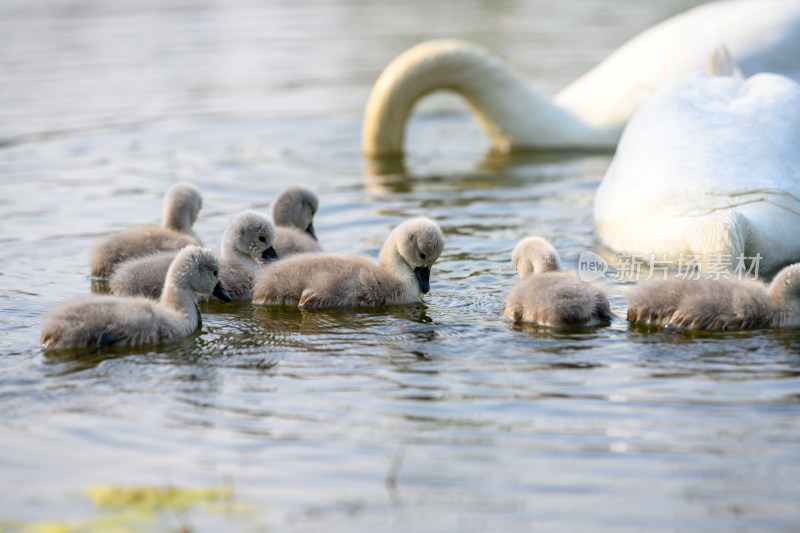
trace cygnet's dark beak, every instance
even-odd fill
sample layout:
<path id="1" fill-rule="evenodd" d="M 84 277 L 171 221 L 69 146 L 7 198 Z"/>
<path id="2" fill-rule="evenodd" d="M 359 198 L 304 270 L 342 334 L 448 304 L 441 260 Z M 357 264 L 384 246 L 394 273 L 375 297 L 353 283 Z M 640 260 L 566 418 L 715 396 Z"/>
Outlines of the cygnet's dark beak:
<path id="1" fill-rule="evenodd" d="M 428 293 L 430 289 L 430 285 L 429 281 L 430 277 L 430 269 L 424 266 L 422 267 L 416 267 L 414 271 L 419 284 L 420 288 L 423 293 Z"/>
<path id="2" fill-rule="evenodd" d="M 215 286 L 212 294 L 217 298 L 226 303 L 231 303 L 232 299 L 219 281 Z"/>
<path id="3" fill-rule="evenodd" d="M 270 261 L 279 259 L 279 257 L 274 248 L 274 247 L 271 246 L 265 250 L 262 254 L 261 258 L 265 261 Z"/>
<path id="4" fill-rule="evenodd" d="M 317 238 L 315 234 L 315 231 L 313 226 L 313 222 L 309 224 L 305 231 L 313 238 L 316 240 L 317 240 Z"/>

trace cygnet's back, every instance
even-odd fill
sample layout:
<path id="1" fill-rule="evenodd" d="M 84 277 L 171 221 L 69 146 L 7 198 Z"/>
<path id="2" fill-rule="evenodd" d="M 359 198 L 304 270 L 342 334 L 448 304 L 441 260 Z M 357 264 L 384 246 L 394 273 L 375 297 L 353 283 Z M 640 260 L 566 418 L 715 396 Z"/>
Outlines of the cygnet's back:
<path id="1" fill-rule="evenodd" d="M 276 227 L 275 250 L 281 258 L 292 254 L 322 251 L 322 247 L 318 243 L 313 224 L 313 218 L 318 208 L 318 198 L 311 190 L 302 186 L 290 186 L 282 191 L 275 199 L 272 210 L 272 217 Z"/>
<path id="2" fill-rule="evenodd" d="M 128 259 L 161 251 L 171 250 L 176 251 L 190 244 L 201 244 L 192 227 L 202 206 L 202 198 L 198 189 L 191 184 L 182 182 L 174 185 L 166 193 L 162 203 L 162 226 L 143 226 L 130 228 L 110 235 L 101 240 L 93 249 L 90 256 L 91 274 L 93 278 L 104 279 L 110 275 L 115 265 Z"/>
<path id="3" fill-rule="evenodd" d="M 673 330 L 737 330 L 776 327 L 794 327 L 800 325 L 800 263 L 786 267 L 778 273 L 769 287 L 758 281 L 749 279 L 683 279 L 675 278 L 642 282 L 633 290 L 629 298 L 628 321 L 634 324 L 663 326 Z"/>
<path id="4" fill-rule="evenodd" d="M 402 223 L 390 233 L 381 251 L 377 265 L 372 259 L 360 256 L 319 253 L 295 255 L 274 263 L 260 271 L 255 282 L 253 303 L 297 305 L 302 308 L 373 307 L 390 304 L 401 304 L 417 302 L 429 291 L 430 269 L 442 252 L 444 245 L 444 237 L 438 225 L 429 218 L 419 217 Z"/>
<path id="5" fill-rule="evenodd" d="M 257 303 L 264 303 L 288 305 L 298 305 L 302 308 L 374 307 L 391 303 L 399 299 L 405 287 L 403 281 L 387 275 L 373 260 L 360 256 L 318 253 L 309 253 L 290 256 L 261 271 L 256 278 L 253 301 Z"/>
<path id="6" fill-rule="evenodd" d="M 220 259 L 220 278 L 232 299 L 248 299 L 252 297 L 252 286 L 254 273 L 264 264 L 277 258 L 273 245 L 275 230 L 271 219 L 249 209 L 236 215 L 228 225 L 222 239 Z M 170 264 L 176 253 L 167 251 L 128 260 L 118 265 L 109 279 L 109 288 L 114 295 L 143 296 L 157 299 L 164 284 L 164 279 Z"/>
<path id="7" fill-rule="evenodd" d="M 110 345 L 126 346 L 164 342 L 173 342 L 192 333 L 200 325 L 200 317 L 196 304 L 196 296 L 213 294 L 224 301 L 231 301 L 219 281 L 217 260 L 212 251 L 190 245 L 181 251 L 170 266 L 161 300 L 157 302 L 144 298 L 136 297 L 131 298 L 106 295 L 82 298 L 60 305 L 46 314 L 42 324 L 41 344 L 47 348 L 100 348 Z"/>
<path id="8" fill-rule="evenodd" d="M 512 253 L 512 259 L 521 279 L 511 290 L 506 300 L 503 314 L 515 322 L 527 322 L 547 326 L 566 327 L 596 325 L 610 322 L 612 317 L 609 303 L 604 291 L 600 287 L 582 281 L 574 274 L 561 272 L 561 265 L 556 250 L 544 239 L 537 237 L 529 237 L 519 242 Z"/>
<path id="9" fill-rule="evenodd" d="M 133 258 L 122 262 L 116 265 L 108 281 L 108 286 L 111 293 L 118 296 L 141 296 L 152 299 L 156 299 L 160 296 L 169 267 L 180 251 L 162 251 L 151 254 Z"/>

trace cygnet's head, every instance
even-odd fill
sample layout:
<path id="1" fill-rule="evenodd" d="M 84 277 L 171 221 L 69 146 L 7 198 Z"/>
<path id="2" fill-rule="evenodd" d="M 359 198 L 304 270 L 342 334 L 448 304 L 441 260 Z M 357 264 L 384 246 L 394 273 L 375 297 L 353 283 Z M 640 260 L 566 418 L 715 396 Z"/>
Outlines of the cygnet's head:
<path id="1" fill-rule="evenodd" d="M 212 250 L 192 245 L 188 245 L 181 250 L 171 264 L 167 274 L 167 285 L 180 289 L 190 289 L 197 294 L 207 296 L 212 295 L 225 302 L 230 302 L 231 298 L 221 284 L 219 278 L 219 266 L 217 258 Z"/>
<path id="2" fill-rule="evenodd" d="M 313 218 L 318 208 L 318 198 L 311 190 L 302 186 L 290 186 L 282 191 L 274 201 L 272 211 L 272 217 L 276 226 L 293 227 L 305 232 L 316 239 L 313 223 Z"/>
<path id="3" fill-rule="evenodd" d="M 273 246 L 275 238 L 275 228 L 273 222 L 265 216 L 253 210 L 246 210 L 236 215 L 229 224 L 223 236 L 222 245 L 222 255 L 227 260 L 235 260 L 237 254 L 247 256 L 257 261 L 270 261 L 279 258 Z"/>
<path id="4" fill-rule="evenodd" d="M 560 260 L 557 252 L 549 242 L 540 237 L 527 237 L 519 242 L 514 249 L 512 253 L 512 260 L 519 275 L 520 279 L 524 279 L 533 274 L 538 274 L 546 272 L 557 272 L 561 270 Z"/>
<path id="5" fill-rule="evenodd" d="M 800 262 L 787 266 L 780 270 L 773 280 L 769 287 L 769 294 L 772 299 L 780 303 L 792 305 L 800 308 Z"/>
<path id="6" fill-rule="evenodd" d="M 185 182 L 179 182 L 171 187 L 166 193 L 163 199 L 162 206 L 162 227 L 176 231 L 192 234 L 191 228 L 195 222 L 202 207 L 202 196 L 199 190 L 192 184 Z"/>
<path id="7" fill-rule="evenodd" d="M 432 266 L 442 253 L 445 242 L 443 232 L 437 223 L 428 217 L 417 217 L 404 222 L 396 227 L 390 234 L 381 252 L 379 260 L 383 264 L 391 261 L 390 255 L 395 252 L 415 275 L 419 284 L 421 292 L 426 294 L 430 289 L 430 270 Z"/>

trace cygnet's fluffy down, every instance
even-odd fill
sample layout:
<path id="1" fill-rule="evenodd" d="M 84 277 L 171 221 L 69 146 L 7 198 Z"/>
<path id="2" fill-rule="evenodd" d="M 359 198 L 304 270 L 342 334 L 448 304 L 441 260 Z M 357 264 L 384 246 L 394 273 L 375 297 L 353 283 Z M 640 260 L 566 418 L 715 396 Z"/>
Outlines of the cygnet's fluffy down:
<path id="1" fill-rule="evenodd" d="M 302 186 L 290 186 L 282 191 L 274 201 L 272 211 L 272 217 L 276 227 L 275 248 L 279 256 L 283 257 L 297 253 L 305 253 L 322 251 L 322 247 L 318 243 L 313 224 L 313 218 L 318 208 L 318 198 L 311 190 Z"/>
<path id="2" fill-rule="evenodd" d="M 323 250 L 317 239 L 306 232 L 296 228 L 283 226 L 285 227 L 276 227 L 275 250 L 282 258 L 292 254 L 319 252 Z"/>
<path id="3" fill-rule="evenodd" d="M 115 267 L 108 281 L 108 286 L 111 293 L 118 296 L 141 296 L 152 299 L 158 299 L 164 286 L 164 282 L 170 265 L 180 251 L 164 251 L 130 259 L 120 263 Z"/>
<path id="4" fill-rule="evenodd" d="M 253 302 L 263 304 L 276 304 L 297 305 L 301 308 L 324 308 L 373 307 L 390 304 L 403 304 L 421 301 L 423 295 L 429 291 L 430 269 L 442 252 L 444 245 L 444 235 L 435 221 L 425 217 L 418 217 L 400 224 L 389 234 L 380 253 L 378 263 L 363 256 L 318 253 L 295 255 L 271 264 L 260 271 L 255 282 Z"/>
<path id="5" fill-rule="evenodd" d="M 111 234 L 100 241 L 91 252 L 90 259 L 91 274 L 93 278 L 106 279 L 111 273 L 115 265 L 128 259 L 160 251 L 171 250 L 176 251 L 190 244 L 201 244 L 200 240 L 194 232 L 192 227 L 202 206 L 202 198 L 198 189 L 189 183 L 181 182 L 171 187 L 165 195 L 162 204 L 162 226 L 145 226 L 135 227 Z"/>
<path id="6" fill-rule="evenodd" d="M 100 348 L 111 345 L 126 346 L 176 341 L 189 335 L 200 326 L 200 317 L 196 302 L 197 295 L 213 295 L 229 303 L 230 298 L 219 281 L 217 259 L 211 250 L 189 245 L 179 253 L 169 268 L 161 298 L 158 302 L 138 297 L 122 297 L 107 295 L 86 297 L 65 303 L 48 312 L 43 319 L 41 343 L 45 348 Z"/>
<path id="7" fill-rule="evenodd" d="M 529 237 L 519 242 L 512 253 L 512 260 L 521 279 L 512 289 L 507 297 L 503 311 L 505 316 L 516 322 L 527 322 L 544 326 L 567 327 L 576 327 L 610 323 L 612 316 L 608 299 L 602 288 L 582 281 L 574 274 L 561 272 L 561 264 L 556 250 L 544 239 L 537 237 Z"/>
<path id="8" fill-rule="evenodd" d="M 220 279 L 233 299 L 248 299 L 252 297 L 253 278 L 257 270 L 264 264 L 277 258 L 273 245 L 276 230 L 270 219 L 252 210 L 246 210 L 236 215 L 228 225 L 222 239 L 220 258 Z M 129 260 L 117 266 L 109 279 L 109 288 L 113 294 L 129 296 L 143 296 L 154 299 L 158 298 L 164 285 L 165 275 L 176 252 L 167 251 Z"/>
<path id="9" fill-rule="evenodd" d="M 634 289 L 629 298 L 628 321 L 634 324 L 663 326 L 671 330 L 735 330 L 800 326 L 800 262 L 781 269 L 769 286 L 752 279 L 683 279 L 675 278 L 643 282 Z"/>

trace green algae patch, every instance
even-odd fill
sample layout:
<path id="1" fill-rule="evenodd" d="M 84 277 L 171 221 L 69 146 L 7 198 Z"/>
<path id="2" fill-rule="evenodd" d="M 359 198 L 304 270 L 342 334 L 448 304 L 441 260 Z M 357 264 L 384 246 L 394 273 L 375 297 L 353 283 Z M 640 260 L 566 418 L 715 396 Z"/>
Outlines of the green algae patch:
<path id="1" fill-rule="evenodd" d="M 18 523 L 0 522 L 0 533 L 135 533 L 153 530 L 186 533 L 190 533 L 193 529 L 189 523 L 188 514 L 194 511 L 206 512 L 221 515 L 238 515 L 253 512 L 252 506 L 235 499 L 233 488 L 229 486 L 214 488 L 208 487 L 182 488 L 178 487 L 97 485 L 86 490 L 85 494 L 98 510 L 100 516 L 83 521 L 68 522 L 46 521 L 22 524 Z"/>
<path id="2" fill-rule="evenodd" d="M 137 487 L 121 487 L 101 485 L 90 488 L 86 493 L 97 507 L 106 510 L 136 511 L 144 515 L 156 513 L 163 510 L 181 512 L 197 506 L 214 512 L 229 513 L 245 512 L 251 510 L 248 506 L 234 500 L 233 489 L 228 486 L 217 488 L 190 488 L 141 486 Z"/>

